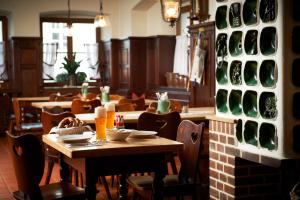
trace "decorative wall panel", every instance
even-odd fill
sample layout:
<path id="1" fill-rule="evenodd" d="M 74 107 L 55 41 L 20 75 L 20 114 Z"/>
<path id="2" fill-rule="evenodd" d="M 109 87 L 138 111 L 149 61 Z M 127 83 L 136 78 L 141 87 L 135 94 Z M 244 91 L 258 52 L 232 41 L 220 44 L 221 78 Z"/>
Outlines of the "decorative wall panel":
<path id="1" fill-rule="evenodd" d="M 218 116 L 238 119 L 235 131 L 236 146 L 243 150 L 253 153 L 281 159 L 287 158 L 300 157 L 300 89 L 299 76 L 300 42 L 299 38 L 300 32 L 300 11 L 295 8 L 299 4 L 297 0 L 230 0 L 224 1 L 216 0 L 216 64 L 216 111 Z"/>

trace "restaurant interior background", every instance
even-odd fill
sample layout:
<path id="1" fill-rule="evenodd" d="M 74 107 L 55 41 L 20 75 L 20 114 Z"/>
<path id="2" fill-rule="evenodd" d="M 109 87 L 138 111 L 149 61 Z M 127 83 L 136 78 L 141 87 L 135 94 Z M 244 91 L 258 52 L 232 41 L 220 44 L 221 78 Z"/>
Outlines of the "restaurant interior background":
<path id="1" fill-rule="evenodd" d="M 99 85 L 109 85 L 112 92 L 130 97 L 133 93 L 141 97 L 144 93 L 147 98 L 156 99 L 155 91 L 167 91 L 171 99 L 177 99 L 192 107 L 215 107 L 216 84 L 215 71 L 216 51 L 215 44 L 216 34 L 226 32 L 231 33 L 232 29 L 242 31 L 243 26 L 237 27 L 222 28 L 222 20 L 228 18 L 228 13 L 224 16 L 223 10 L 228 11 L 230 6 L 235 3 L 253 2 L 259 4 L 263 0 L 228 1 L 208 0 L 207 19 L 200 24 L 196 22 L 185 29 L 191 8 L 190 1 L 183 1 L 181 20 L 176 27 L 171 27 L 162 19 L 160 2 L 156 0 L 103 0 L 103 12 L 109 14 L 110 26 L 95 30 L 94 39 L 97 44 L 100 70 L 96 77 L 101 76 L 101 79 L 94 79 L 89 82 L 89 91 L 99 93 Z M 237 127 L 232 115 L 228 116 L 231 110 L 227 109 L 223 117 L 216 117 L 208 118 L 209 124 L 209 170 L 210 198 L 215 199 L 226 199 L 248 197 L 266 199 L 271 198 L 275 199 L 284 193 L 284 197 L 288 199 L 288 193 L 298 180 L 299 160 L 284 160 L 276 159 L 278 149 L 266 150 L 274 156 L 273 158 L 260 154 L 260 145 L 253 147 L 254 151 L 248 151 L 250 146 L 244 138 L 240 142 L 238 136 L 234 133 L 238 130 L 244 130 L 241 125 Z M 43 47 L 43 34 L 50 33 L 44 30 L 42 22 L 53 22 L 53 18 L 66 18 L 68 14 L 67 1 L 55 0 L 28 0 L 24 1 L 12 0 L 0 0 L 0 21 L 4 31 L 2 40 L 5 45 L 5 58 L 3 63 L 6 67 L 7 73 L 0 82 L 0 93 L 7 93 L 12 96 L 46 96 L 58 90 L 62 93 L 80 93 L 81 84 L 65 87 L 65 83 L 56 83 L 52 80 L 43 78 Z M 200 83 L 193 82 L 189 87 L 170 81 L 168 73 L 173 72 L 176 38 L 179 35 L 187 37 L 189 44 L 188 52 L 191 54 L 197 47 L 196 41 L 199 36 L 199 30 L 203 31 L 207 42 L 205 64 L 205 69 Z M 99 13 L 99 0 L 70 0 L 71 18 L 81 18 L 77 22 L 88 22 L 93 23 L 94 16 Z M 269 23 L 262 23 L 257 26 L 270 26 L 281 27 L 282 13 L 279 13 L 278 21 Z M 215 27 L 215 14 L 219 7 L 220 23 Z M 285 1 L 273 1 L 268 2 L 277 2 L 276 6 L 282 8 Z M 227 95 L 225 91 L 219 102 L 227 101 Z M 249 86 L 241 85 L 239 89 L 243 90 Z M 258 28 L 250 25 L 246 30 Z M 68 44 L 64 47 L 72 49 L 72 45 Z M 281 132 L 280 124 L 275 131 Z M 278 121 L 266 119 L 273 124 Z M 57 52 L 62 53 L 61 60 L 67 52 Z M 278 141 L 283 147 L 285 141 Z M 219 82 L 217 87 L 224 87 Z M 241 149 L 237 144 L 246 147 Z M 70 41 L 65 36 L 63 40 Z M 218 111 L 221 116 L 224 111 Z M 284 123 L 284 119 L 278 124 Z M 288 148 L 292 145 L 284 145 Z M 223 9 L 224 4 L 228 7 Z M 254 120 L 260 117 L 255 116 Z M 68 50 L 69 55 L 73 55 Z"/>

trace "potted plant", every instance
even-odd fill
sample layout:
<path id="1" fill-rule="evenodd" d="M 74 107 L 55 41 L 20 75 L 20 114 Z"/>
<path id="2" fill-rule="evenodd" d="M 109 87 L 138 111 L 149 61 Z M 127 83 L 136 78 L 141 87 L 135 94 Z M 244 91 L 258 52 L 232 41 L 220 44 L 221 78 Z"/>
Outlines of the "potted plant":
<path id="1" fill-rule="evenodd" d="M 76 72 L 77 70 L 80 66 L 81 61 L 77 62 L 76 63 L 75 57 L 76 59 L 76 55 L 74 52 L 71 59 L 68 59 L 65 55 L 64 60 L 63 67 L 60 67 L 66 70 L 66 72 L 61 73 L 56 76 L 56 81 L 59 82 L 67 82 L 68 80 L 68 84 L 72 86 L 76 85 L 76 82 L 84 82 L 87 76 L 85 72 Z"/>

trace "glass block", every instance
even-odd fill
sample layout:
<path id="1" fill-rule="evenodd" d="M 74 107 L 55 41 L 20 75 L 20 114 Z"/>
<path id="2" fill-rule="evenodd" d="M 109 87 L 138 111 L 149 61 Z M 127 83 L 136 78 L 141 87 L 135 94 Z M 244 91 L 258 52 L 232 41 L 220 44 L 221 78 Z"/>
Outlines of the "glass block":
<path id="1" fill-rule="evenodd" d="M 300 119 L 300 92 L 298 92 L 294 94 L 293 97 L 293 117 L 297 119 Z"/>
<path id="2" fill-rule="evenodd" d="M 227 56 L 227 34 L 223 33 L 222 33 L 217 36 L 216 45 L 216 52 L 218 57 L 223 57 Z"/>
<path id="3" fill-rule="evenodd" d="M 239 3 L 234 3 L 232 4 L 231 4 L 229 12 L 229 22 L 232 28 L 236 27 L 240 27 L 242 23 L 241 20 L 241 4 Z"/>
<path id="4" fill-rule="evenodd" d="M 268 119 L 276 119 L 277 115 L 278 115 L 277 102 L 277 98 L 275 94 L 276 93 L 270 92 L 262 92 L 259 99 L 259 106 L 260 114 L 263 118 Z"/>
<path id="5" fill-rule="evenodd" d="M 257 41 L 258 31 L 256 30 L 249 30 L 246 34 L 244 44 L 245 51 L 247 55 L 256 55 L 258 53 L 257 46 Z"/>
<path id="6" fill-rule="evenodd" d="M 228 24 L 227 26 L 227 6 L 221 6 L 217 8 L 216 15 L 216 25 L 218 29 L 222 29 L 227 28 Z"/>
<path id="7" fill-rule="evenodd" d="M 274 125 L 269 123 L 262 123 L 259 130 L 259 138 L 260 146 L 269 150 L 273 150 L 277 149 L 278 142 L 277 141 L 276 129 Z"/>
<path id="8" fill-rule="evenodd" d="M 232 56 L 238 56 L 242 54 L 242 31 L 236 31 L 232 33 L 230 37 L 229 44 L 229 51 L 231 55 Z"/>
<path id="9" fill-rule="evenodd" d="M 224 61 L 220 61 L 218 64 L 216 71 L 216 75 L 217 81 L 220 85 L 223 85 L 228 83 L 228 78 L 227 74 L 228 62 Z"/>
<path id="10" fill-rule="evenodd" d="M 266 56 L 271 55 L 275 53 L 277 49 L 277 39 L 276 28 L 274 27 L 267 27 L 262 30 L 260 38 L 260 45 L 261 53 Z"/>
<path id="11" fill-rule="evenodd" d="M 231 83 L 234 85 L 241 85 L 242 83 L 242 77 L 241 70 L 242 62 L 240 61 L 234 60 L 236 61 L 232 61 L 230 68 L 230 73 L 229 71 Z"/>
<path id="12" fill-rule="evenodd" d="M 238 115 L 242 114 L 242 91 L 238 90 L 233 90 L 230 92 L 229 99 L 229 106 L 230 110 L 233 115 Z"/>
<path id="13" fill-rule="evenodd" d="M 228 111 L 227 102 L 228 91 L 223 89 L 219 89 L 221 90 L 218 90 L 216 97 L 216 102 L 218 111 L 224 113 L 226 113 Z"/>
<path id="14" fill-rule="evenodd" d="M 242 131 L 243 123 L 241 119 L 239 119 L 236 125 L 236 136 L 237 140 L 241 143 L 243 142 L 243 136 Z"/>
<path id="15" fill-rule="evenodd" d="M 247 144 L 252 144 L 250 145 L 258 146 L 257 132 L 258 130 L 258 124 L 257 122 L 248 120 L 249 121 L 246 121 L 244 128 L 244 139 Z"/>
<path id="16" fill-rule="evenodd" d="M 300 87 L 300 80 L 299 76 L 300 72 L 300 59 L 296 59 L 293 61 L 292 72 L 292 81 L 295 86 Z"/>
<path id="17" fill-rule="evenodd" d="M 244 80 L 246 84 L 250 86 L 254 86 L 257 85 L 257 62 L 255 61 L 247 61 L 245 65 L 244 72 Z"/>
<path id="18" fill-rule="evenodd" d="M 274 22 L 276 18 L 277 14 L 277 4 L 276 0 L 261 0 L 260 3 L 260 7 L 259 12 L 261 20 L 265 23 L 270 22 Z"/>
<path id="19" fill-rule="evenodd" d="M 258 6 L 257 0 L 246 0 L 243 6 L 243 20 L 246 25 L 252 25 L 257 23 L 257 4 Z"/>
<path id="20" fill-rule="evenodd" d="M 300 32 L 300 26 L 296 26 L 293 28 L 292 37 L 292 49 L 294 53 L 300 53 L 300 36 L 299 38 Z"/>
<path id="21" fill-rule="evenodd" d="M 248 90 L 249 91 L 246 91 L 243 97 L 243 110 L 246 116 L 253 117 L 257 117 L 258 112 L 257 107 L 257 93 L 256 91 L 252 91 Z"/>
<path id="22" fill-rule="evenodd" d="M 262 86 L 267 87 L 271 87 L 275 86 L 275 85 L 277 81 L 277 76 L 278 72 L 277 71 L 277 67 L 274 60 L 264 60 L 261 65 L 260 68 L 260 75 L 259 75 Z"/>

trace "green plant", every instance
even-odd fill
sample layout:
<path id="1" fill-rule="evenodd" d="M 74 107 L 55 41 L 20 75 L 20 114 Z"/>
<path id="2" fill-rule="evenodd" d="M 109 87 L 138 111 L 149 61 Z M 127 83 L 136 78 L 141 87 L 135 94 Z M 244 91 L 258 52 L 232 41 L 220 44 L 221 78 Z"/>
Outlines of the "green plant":
<path id="1" fill-rule="evenodd" d="M 66 70 L 66 72 L 61 73 L 56 76 L 56 81 L 59 82 L 66 82 L 69 78 L 71 76 L 75 76 L 77 81 L 82 82 L 86 80 L 87 76 L 85 72 L 76 72 L 77 70 L 80 66 L 81 61 L 76 62 L 76 55 L 74 52 L 71 59 L 68 59 L 65 55 L 64 60 L 65 62 L 61 64 L 64 66 L 60 67 Z"/>

